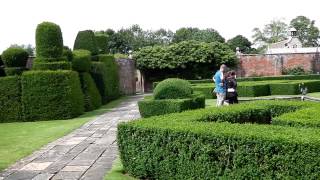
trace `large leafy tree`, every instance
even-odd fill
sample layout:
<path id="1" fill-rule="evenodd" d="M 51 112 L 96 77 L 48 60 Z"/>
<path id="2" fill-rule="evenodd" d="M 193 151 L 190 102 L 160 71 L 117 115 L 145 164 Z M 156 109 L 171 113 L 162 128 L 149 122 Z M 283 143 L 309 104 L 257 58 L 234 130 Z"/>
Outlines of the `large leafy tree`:
<path id="1" fill-rule="evenodd" d="M 258 28 L 254 28 L 253 31 L 254 35 L 252 36 L 253 40 L 253 41 L 258 47 L 262 47 L 270 43 L 273 43 L 281 41 L 286 39 L 288 35 L 288 25 L 284 22 L 280 20 L 272 20 L 270 23 L 266 24 L 262 30 Z"/>
<path id="2" fill-rule="evenodd" d="M 298 37 L 302 43 L 304 47 L 314 47 L 319 45 L 318 41 L 319 35 L 319 30 L 315 25 L 315 21 L 308 18 L 304 16 L 297 16 L 297 17 L 291 20 L 290 25 L 296 29 Z"/>
<path id="3" fill-rule="evenodd" d="M 252 51 L 252 47 L 251 49 L 252 44 L 247 38 L 241 35 L 238 35 L 228 40 L 227 43 L 231 49 L 235 52 L 236 52 L 236 48 L 239 47 L 239 50 L 243 53 L 251 53 Z"/>
<path id="4" fill-rule="evenodd" d="M 202 30 L 198 28 L 187 27 L 186 29 L 185 27 L 177 30 L 174 35 L 172 41 L 175 43 L 181 42 L 183 41 L 194 40 L 202 42 L 225 42 L 225 39 L 215 30 L 210 28 Z"/>

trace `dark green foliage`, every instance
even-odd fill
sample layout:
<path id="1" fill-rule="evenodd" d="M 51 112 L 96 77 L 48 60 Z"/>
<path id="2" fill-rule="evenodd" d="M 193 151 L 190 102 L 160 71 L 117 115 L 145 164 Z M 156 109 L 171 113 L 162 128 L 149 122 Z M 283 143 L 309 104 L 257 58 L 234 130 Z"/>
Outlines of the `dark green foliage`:
<path id="1" fill-rule="evenodd" d="M 36 33 L 36 53 L 38 58 L 42 57 L 49 58 L 58 58 L 62 56 L 63 48 L 63 44 L 62 33 L 60 27 L 56 24 L 49 22 L 43 22 L 37 26 Z"/>
<path id="2" fill-rule="evenodd" d="M 119 91 L 120 93 L 119 86 L 119 79 L 118 70 L 118 66 L 113 55 L 101 54 L 98 57 L 100 62 L 102 62 L 105 64 L 107 72 L 106 71 L 106 76 L 107 88 L 106 86 L 107 94 L 107 100 L 109 101 L 115 99 L 119 97 Z"/>
<path id="3" fill-rule="evenodd" d="M 173 44 L 169 46 L 160 46 L 146 47 L 139 50 L 134 53 L 134 59 L 136 60 L 138 68 L 143 70 L 154 69 L 169 69 L 186 68 L 187 66 L 191 68 L 196 64 L 210 66 L 214 69 L 224 63 L 230 66 L 236 65 L 236 57 L 234 52 L 226 45 L 218 42 L 208 43 L 193 41 L 184 41 L 184 42 Z M 191 69 L 187 69 L 188 71 Z"/>
<path id="4" fill-rule="evenodd" d="M 77 73 L 73 71 L 57 70 L 59 71 L 35 71 L 25 72 L 22 76 L 22 101 L 24 108 L 24 118 L 29 121 L 32 120 L 38 120 L 67 119 L 75 117 L 83 113 L 84 109 L 84 98 L 82 92 L 81 93 L 80 81 Z"/>
<path id="5" fill-rule="evenodd" d="M 4 51 L 3 52 L 1 56 L 2 58 L 3 64 L 4 62 L 5 67 L 25 67 L 29 56 L 27 52 L 27 51 L 23 50 L 25 49 L 19 48 L 9 48 Z"/>
<path id="6" fill-rule="evenodd" d="M 96 41 L 94 34 L 95 33 L 91 30 L 85 30 L 83 31 L 79 31 L 76 38 L 74 45 L 74 50 L 78 49 L 82 49 L 90 51 L 92 55 L 97 55 L 99 53 Z"/>
<path id="7" fill-rule="evenodd" d="M 73 57 L 72 66 L 73 70 L 80 72 L 89 72 L 91 67 L 91 55 L 90 51 L 86 50 L 74 50 L 73 53 Z"/>
<path id="8" fill-rule="evenodd" d="M 50 62 L 46 62 L 42 63 L 38 61 L 34 61 L 32 70 L 71 70 L 72 68 L 72 66 L 70 62 L 64 61 Z M 37 57 L 36 59 L 38 59 Z"/>
<path id="9" fill-rule="evenodd" d="M 0 123 L 7 122 L 21 121 L 22 119 L 22 112 L 21 95 L 20 78 L 17 76 L 12 76 L 10 77 L 4 77 L 0 78 Z"/>
<path id="10" fill-rule="evenodd" d="M 241 104 L 228 107 L 197 110 L 152 117 L 127 123 L 123 123 L 118 126 L 118 142 L 121 159 L 126 173 L 141 179 L 165 179 L 169 177 L 173 179 L 214 179 L 254 179 L 260 176 L 269 179 L 320 179 L 319 168 L 320 129 L 279 126 L 270 124 L 242 124 L 234 122 L 251 122 L 246 118 L 253 118 L 255 122 L 263 122 L 257 117 L 267 117 L 274 116 L 273 112 L 274 107 L 281 108 L 282 116 L 292 113 L 290 108 L 320 108 L 317 104 L 286 101 L 282 102 L 270 101 L 268 102 L 258 102 Z M 285 105 L 290 107 L 285 109 Z"/>
<path id="11" fill-rule="evenodd" d="M 95 34 L 95 37 L 98 49 L 99 54 L 109 53 L 107 52 L 108 44 L 108 35 L 104 34 Z"/>
<path id="12" fill-rule="evenodd" d="M 4 68 L 5 74 L 8 76 L 20 75 L 27 69 L 24 67 L 6 67 L 8 68 Z"/>
<path id="13" fill-rule="evenodd" d="M 73 54 L 71 49 L 67 46 L 65 46 L 64 45 L 63 50 L 62 56 L 66 58 L 69 62 L 71 62 L 73 58 Z"/>
<path id="14" fill-rule="evenodd" d="M 224 43 L 225 41 L 225 39 L 215 30 L 210 28 L 201 30 L 197 28 L 187 27 L 189 28 L 181 28 L 176 31 L 173 37 L 173 42 L 176 43 L 184 41 L 195 40 L 201 42 L 219 42 Z"/>
<path id="15" fill-rule="evenodd" d="M 240 48 L 239 49 L 241 53 L 245 53 L 247 54 L 252 52 L 254 50 L 251 48 L 252 44 L 247 38 L 241 35 L 238 35 L 228 40 L 227 43 L 231 49 L 235 52 L 236 52 L 236 48 Z"/>
<path id="16" fill-rule="evenodd" d="M 180 79 L 174 78 L 170 79 L 167 79 L 159 83 L 157 87 L 155 88 L 154 93 L 154 98 L 157 99 L 173 99 L 186 98 L 190 97 L 193 92 L 191 85 L 188 81 Z"/>
<path id="17" fill-rule="evenodd" d="M 242 85 L 238 86 L 237 91 L 238 91 L 238 95 L 244 97 L 252 97 L 265 96 L 269 96 L 270 94 L 270 92 L 269 85 L 265 84 L 258 84 L 254 85 L 255 84 L 251 85 Z"/>
<path id="18" fill-rule="evenodd" d="M 102 62 L 92 62 L 91 67 L 90 73 L 92 77 L 93 78 L 101 96 L 102 102 L 102 104 L 106 104 L 108 101 L 108 89 L 107 91 L 108 84 L 107 77 L 106 79 L 107 74 L 107 70 L 105 64 Z"/>
<path id="19" fill-rule="evenodd" d="M 81 73 L 79 75 L 80 78 L 82 91 L 84 95 L 84 101 L 85 111 L 91 111 L 100 107 L 102 103 L 101 98 L 101 97 L 97 88 L 94 81 L 89 73 L 85 72 Z"/>
<path id="20" fill-rule="evenodd" d="M 191 97 L 193 98 L 183 99 L 168 99 L 154 100 L 153 98 L 144 100 L 138 102 L 139 110 L 142 117 L 147 117 L 160 115 L 178 112 L 187 111 L 185 110 L 204 108 L 205 106 L 205 97 L 202 95 L 196 94 Z"/>

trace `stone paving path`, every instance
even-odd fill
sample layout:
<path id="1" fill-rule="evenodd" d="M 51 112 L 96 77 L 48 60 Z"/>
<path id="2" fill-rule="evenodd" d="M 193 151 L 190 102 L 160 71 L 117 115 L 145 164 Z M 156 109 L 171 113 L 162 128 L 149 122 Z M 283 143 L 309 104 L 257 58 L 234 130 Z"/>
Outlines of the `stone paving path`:
<path id="1" fill-rule="evenodd" d="M 137 105 L 137 101 L 144 96 L 140 95 L 131 97 L 117 107 L 106 113 L 87 123 L 80 128 L 65 136 L 49 144 L 25 158 L 19 161 L 7 169 L 0 173 L 0 180 L 59 180 L 57 179 L 66 180 L 76 179 L 93 180 L 101 180 L 109 169 L 110 170 L 113 162 L 116 158 L 118 153 L 116 142 L 117 123 L 136 119 L 140 117 Z"/>

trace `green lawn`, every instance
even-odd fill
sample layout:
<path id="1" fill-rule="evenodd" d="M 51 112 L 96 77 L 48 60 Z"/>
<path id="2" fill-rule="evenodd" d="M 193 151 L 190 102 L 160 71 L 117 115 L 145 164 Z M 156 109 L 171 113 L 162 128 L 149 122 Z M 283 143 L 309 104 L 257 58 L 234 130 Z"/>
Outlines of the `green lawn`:
<path id="1" fill-rule="evenodd" d="M 124 173 L 123 167 L 121 162 L 119 158 L 117 159 L 113 162 L 113 164 L 112 169 L 109 171 L 105 177 L 105 180 L 136 180 L 136 179 L 125 174 Z"/>
<path id="2" fill-rule="evenodd" d="M 76 118 L 67 120 L 58 120 L 46 121 L 28 122 L 6 123 L 0 123 L 0 171 L 4 169 L 18 160 L 30 154 L 34 151 L 40 148 L 44 145 L 57 139 L 67 134 L 73 130 L 79 127 L 85 123 L 93 119 L 97 116 L 106 112 L 120 103 L 125 99 L 125 97 L 111 102 L 94 111 L 88 112 Z"/>
<path id="3" fill-rule="evenodd" d="M 320 98 L 320 92 L 314 92 L 316 93 L 312 93 L 306 94 L 309 96 L 317 98 Z"/>

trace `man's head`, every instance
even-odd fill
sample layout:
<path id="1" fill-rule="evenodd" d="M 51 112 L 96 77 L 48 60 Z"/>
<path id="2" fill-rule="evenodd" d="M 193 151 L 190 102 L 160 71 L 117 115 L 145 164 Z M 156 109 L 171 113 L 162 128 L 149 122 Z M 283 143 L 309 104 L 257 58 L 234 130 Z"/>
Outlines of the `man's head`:
<path id="1" fill-rule="evenodd" d="M 223 63 L 220 67 L 220 71 L 222 72 L 226 72 L 227 68 L 228 67 L 224 64 Z"/>

